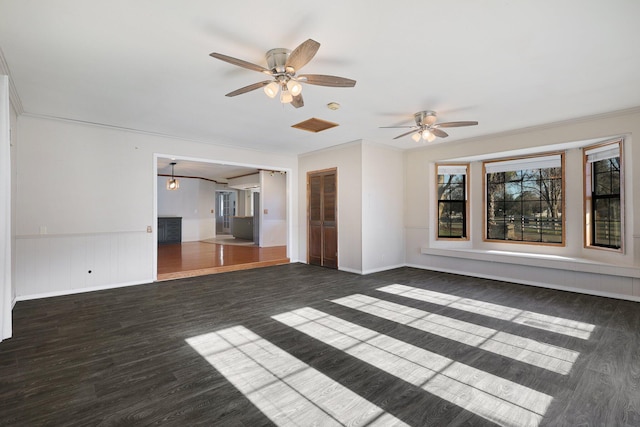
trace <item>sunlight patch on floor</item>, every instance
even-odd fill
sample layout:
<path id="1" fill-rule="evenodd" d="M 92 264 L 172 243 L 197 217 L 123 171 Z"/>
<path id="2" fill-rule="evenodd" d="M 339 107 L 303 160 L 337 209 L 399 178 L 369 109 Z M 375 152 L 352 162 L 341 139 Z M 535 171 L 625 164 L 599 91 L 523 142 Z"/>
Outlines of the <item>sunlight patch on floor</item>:
<path id="1" fill-rule="evenodd" d="M 417 309 L 372 297 L 359 294 L 349 296 L 333 300 L 332 302 L 373 315 L 472 346 L 525 363 L 565 375 L 569 373 L 574 362 L 579 357 L 579 352 L 544 343 L 527 338 L 503 332 L 490 328 Z"/>
<path id="2" fill-rule="evenodd" d="M 330 315 L 309 307 L 273 316 L 278 321 L 376 367 L 473 413 L 502 426 L 538 426 L 553 398 L 553 397 L 502 378 L 388 336 Z"/>
<path id="3" fill-rule="evenodd" d="M 243 326 L 238 326 L 186 339 L 187 343 L 223 375 L 263 413 L 278 426 L 344 426 L 407 426 L 402 421 L 394 417 L 375 405 L 284 351 Z"/>
<path id="4" fill-rule="evenodd" d="M 445 306 L 494 318 L 505 320 L 535 328 L 588 340 L 596 325 L 573 320 L 514 308 L 449 294 L 436 292 L 399 284 L 394 284 L 376 289 L 380 291 L 401 296 L 408 298 Z"/>

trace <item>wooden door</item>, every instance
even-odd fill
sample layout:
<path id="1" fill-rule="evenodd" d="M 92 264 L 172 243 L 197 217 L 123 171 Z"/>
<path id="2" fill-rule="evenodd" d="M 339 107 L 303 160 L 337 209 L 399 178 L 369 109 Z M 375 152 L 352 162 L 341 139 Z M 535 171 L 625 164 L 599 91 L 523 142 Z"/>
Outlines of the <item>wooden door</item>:
<path id="1" fill-rule="evenodd" d="M 308 263 L 331 268 L 338 268 L 337 247 L 337 172 L 335 168 L 330 170 L 313 172 L 308 173 L 307 185 L 308 191 Z"/>

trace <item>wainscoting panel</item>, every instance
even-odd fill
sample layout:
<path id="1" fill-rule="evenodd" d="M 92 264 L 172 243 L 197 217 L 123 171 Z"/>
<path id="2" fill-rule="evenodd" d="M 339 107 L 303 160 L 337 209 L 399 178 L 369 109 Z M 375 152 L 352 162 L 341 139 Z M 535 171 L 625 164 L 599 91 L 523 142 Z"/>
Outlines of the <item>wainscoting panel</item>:
<path id="1" fill-rule="evenodd" d="M 118 232 L 74 235 L 17 236 L 16 241 L 16 286 L 18 299 L 57 295 L 153 281 L 153 235 L 145 232 Z"/>

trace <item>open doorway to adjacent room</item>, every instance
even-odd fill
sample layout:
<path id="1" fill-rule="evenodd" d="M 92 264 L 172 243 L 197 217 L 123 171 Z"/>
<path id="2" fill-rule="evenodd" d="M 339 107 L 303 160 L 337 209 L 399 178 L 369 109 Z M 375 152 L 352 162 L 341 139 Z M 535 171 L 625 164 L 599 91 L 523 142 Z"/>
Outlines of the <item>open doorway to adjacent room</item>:
<path id="1" fill-rule="evenodd" d="M 157 175 L 156 207 L 157 227 L 156 231 L 157 241 L 156 264 L 157 281 L 289 263 L 288 246 L 289 227 L 288 208 L 291 201 L 287 199 L 289 181 L 286 170 L 270 170 L 248 165 L 227 164 L 157 155 L 156 159 Z"/>

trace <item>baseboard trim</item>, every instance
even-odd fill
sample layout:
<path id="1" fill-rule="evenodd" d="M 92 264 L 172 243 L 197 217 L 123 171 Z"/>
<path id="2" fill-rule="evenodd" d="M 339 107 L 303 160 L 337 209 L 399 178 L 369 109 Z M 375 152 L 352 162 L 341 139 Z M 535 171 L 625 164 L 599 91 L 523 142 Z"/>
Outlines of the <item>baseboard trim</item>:
<path id="1" fill-rule="evenodd" d="M 402 263 L 404 264 L 399 264 L 395 265 L 382 267 L 373 269 L 364 270 L 362 273 L 364 275 L 370 274 L 387 271 L 403 267 L 407 264 Z"/>
<path id="2" fill-rule="evenodd" d="M 361 270 L 354 269 L 346 267 L 340 267 L 339 265 L 338 270 L 341 271 L 361 275 L 363 274 Z"/>
<path id="3" fill-rule="evenodd" d="M 380 272 L 387 271 L 399 268 L 406 266 L 406 264 L 402 263 L 404 264 L 400 264 L 372 269 L 364 270 L 359 270 L 346 267 L 339 267 L 337 270 L 352 273 L 362 275 L 366 275 Z"/>
<path id="4" fill-rule="evenodd" d="M 71 289 L 57 291 L 45 293 L 17 296 L 15 301 L 23 301 L 46 298 L 69 295 L 104 290 L 140 285 L 149 284 L 153 283 L 153 280 L 149 280 L 126 282 L 120 283 L 87 288 Z"/>

